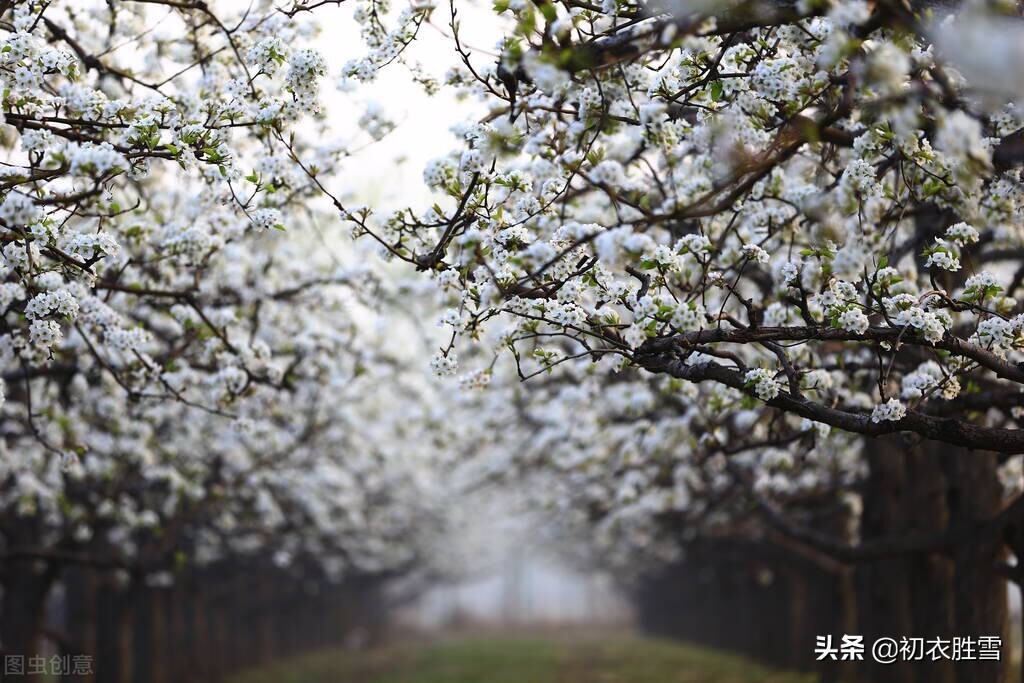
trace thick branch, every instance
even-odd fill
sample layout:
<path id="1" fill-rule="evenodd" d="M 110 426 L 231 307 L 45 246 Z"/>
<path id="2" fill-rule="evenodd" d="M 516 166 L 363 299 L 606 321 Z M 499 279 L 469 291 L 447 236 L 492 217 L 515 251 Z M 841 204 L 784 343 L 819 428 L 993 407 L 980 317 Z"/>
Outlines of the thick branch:
<path id="1" fill-rule="evenodd" d="M 737 329 L 720 328 L 681 333 L 676 335 L 650 340 L 643 347 L 643 352 L 660 352 L 678 348 L 687 349 L 699 344 L 728 343 L 748 344 L 770 342 L 845 341 L 869 341 L 907 344 L 941 349 L 958 356 L 968 358 L 996 374 L 1000 378 L 1024 384 L 1024 368 L 1001 358 L 989 350 L 948 334 L 941 340 L 934 344 L 917 336 L 913 331 L 904 328 L 872 327 L 860 334 L 837 328 L 821 326 L 795 326 L 791 327 L 768 327 Z"/>
<path id="2" fill-rule="evenodd" d="M 910 410 L 905 417 L 897 421 L 873 422 L 868 415 L 840 410 L 781 391 L 776 397 L 766 401 L 769 406 L 850 432 L 874 437 L 899 432 L 912 432 L 929 439 L 974 449 L 980 449 L 1006 453 L 1024 453 L 1024 431 L 1013 429 L 989 428 L 954 419 L 931 416 Z M 648 370 L 695 382 L 713 381 L 747 393 L 744 377 L 740 372 L 712 362 L 690 365 L 669 353 L 652 353 L 641 350 L 635 354 L 636 363 Z"/>

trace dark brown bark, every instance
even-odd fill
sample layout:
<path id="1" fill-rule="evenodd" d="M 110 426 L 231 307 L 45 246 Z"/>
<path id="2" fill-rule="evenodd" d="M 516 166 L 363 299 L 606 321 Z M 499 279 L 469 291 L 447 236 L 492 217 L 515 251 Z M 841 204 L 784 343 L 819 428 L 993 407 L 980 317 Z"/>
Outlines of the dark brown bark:
<path id="1" fill-rule="evenodd" d="M 192 654 L 195 665 L 195 673 L 197 680 L 213 680 L 215 676 L 210 648 L 212 647 L 208 616 L 210 612 L 208 605 L 209 597 L 205 588 L 197 585 L 189 605 L 192 615 L 189 642 L 189 650 Z"/>
<path id="2" fill-rule="evenodd" d="M 97 683 L 128 683 L 132 682 L 133 664 L 133 640 L 132 636 L 135 594 L 136 588 L 117 585 L 114 581 L 108 580 L 98 590 L 97 619 L 97 645 L 94 667 Z"/>
<path id="3" fill-rule="evenodd" d="M 41 652 L 41 643 L 44 624 L 44 610 L 48 594 L 56 574 L 50 565 L 30 560 L 9 560 L 3 564 L 3 597 L 0 612 L 0 633 L 4 654 L 23 655 L 26 659 Z"/>
<path id="4" fill-rule="evenodd" d="M 135 630 L 133 634 L 134 653 L 133 662 L 133 680 L 137 683 L 166 683 L 169 679 L 167 675 L 167 658 L 168 650 L 171 645 L 167 637 L 166 627 L 165 590 L 146 589 L 140 591 L 135 611 Z"/>
<path id="5" fill-rule="evenodd" d="M 954 635 L 953 564 L 948 557 L 934 553 L 911 556 L 907 559 L 914 629 L 913 636 L 926 639 L 940 637 L 949 639 Z M 894 442 L 892 457 L 903 457 L 911 492 L 903 504 L 907 527 L 914 533 L 929 533 L 948 529 L 950 515 L 947 502 L 947 484 L 941 461 L 934 454 L 921 448 L 907 449 Z M 940 659 L 936 661 L 927 660 L 913 664 L 917 679 L 922 683 L 953 683 L 956 679 L 956 664 L 948 660 Z"/>
<path id="6" fill-rule="evenodd" d="M 835 427 L 843 431 L 875 438 L 893 434 L 912 432 L 937 442 L 1012 454 L 1024 453 L 1024 430 L 988 427 L 950 417 L 939 417 L 909 409 L 901 420 L 873 422 L 868 413 L 837 408 L 785 391 L 781 391 L 773 398 L 763 402 L 784 412 Z M 692 344 L 691 337 L 680 335 L 683 341 L 673 338 L 650 340 L 634 353 L 635 362 L 647 370 L 694 382 L 712 382 L 724 385 L 748 394 L 752 391 L 747 385 L 744 372 L 715 362 L 690 363 L 673 349 L 673 344 L 681 344 L 681 350 L 685 350 L 685 344 Z M 791 328 L 759 328 L 747 336 L 751 339 L 771 341 L 790 339 L 789 335 L 775 332 Z M 733 337 L 723 332 L 715 337 L 723 341 L 732 341 Z M 1010 370 L 999 366 L 995 374 L 1009 374 Z M 996 359 L 987 365 L 996 366 L 1004 361 Z M 820 338 L 828 339 L 834 335 L 823 333 Z M 1024 372 L 1015 366 L 1014 373 Z"/>
<path id="7" fill-rule="evenodd" d="M 175 584 L 167 596 L 169 611 L 169 628 L 170 650 L 166 659 L 168 663 L 168 675 L 171 681 L 185 681 L 188 675 L 188 659 L 186 653 L 186 635 L 185 594 L 180 582 Z"/>
<path id="8" fill-rule="evenodd" d="M 259 664 L 265 664 L 275 657 L 277 644 L 274 635 L 274 616 L 271 607 L 274 595 L 272 579 L 268 575 L 265 569 L 257 573 L 258 593 L 258 603 L 261 617 L 258 622 L 258 650 L 257 655 Z"/>
<path id="9" fill-rule="evenodd" d="M 93 569 L 81 568 L 72 568 L 65 573 L 64 582 L 66 590 L 66 621 L 64 630 L 71 640 L 69 651 L 64 654 L 89 656 L 94 658 L 97 651 L 97 578 Z M 89 668 L 92 673 L 78 676 L 75 683 L 93 683 L 95 679 L 95 666 Z"/>
<path id="10" fill-rule="evenodd" d="M 995 570 L 1005 553 L 1001 534 L 993 534 L 989 521 L 1001 512 L 1001 492 L 997 476 L 998 456 L 932 442 L 910 446 L 895 438 L 872 440 L 866 452 L 871 473 L 864 488 L 864 511 L 862 519 L 862 538 L 865 542 L 877 537 L 950 532 L 951 544 L 946 553 L 919 553 L 872 561 L 858 565 L 859 627 L 869 645 L 878 637 L 918 637 L 926 640 L 994 636 L 1007 640 L 1007 597 L 1005 581 Z M 879 666 L 864 662 L 871 681 L 888 683 L 1001 683 L 1007 679 L 1006 662 L 956 661 L 925 657 L 925 661 Z"/>
<path id="11" fill-rule="evenodd" d="M 956 548 L 954 555 L 955 569 L 954 593 L 956 634 L 962 638 L 997 637 L 1004 643 L 1003 656 L 999 661 L 979 661 L 961 664 L 958 668 L 958 683 L 1002 683 L 1009 680 L 1009 629 L 1006 580 L 995 568 L 1004 563 L 1006 552 L 1002 537 L 980 534 Z M 997 514 L 1001 506 L 1001 487 L 997 476 L 998 460 L 995 454 L 971 452 L 961 449 L 947 449 L 945 463 L 950 484 L 949 503 L 953 523 L 967 525 L 977 525 Z"/>
<path id="12" fill-rule="evenodd" d="M 914 634 L 910 568 L 906 559 L 899 557 L 888 557 L 865 562 L 856 568 L 858 603 L 858 635 L 863 635 L 867 649 L 878 639 L 909 637 Z M 905 454 L 899 444 L 887 439 L 878 439 L 865 450 L 870 472 L 864 487 L 861 526 L 862 540 L 900 536 L 908 531 L 903 509 L 912 483 L 908 479 Z M 916 680 L 915 664 L 898 660 L 889 666 L 874 666 L 868 654 L 862 668 L 869 671 L 871 680 L 877 683 L 911 683 Z"/>

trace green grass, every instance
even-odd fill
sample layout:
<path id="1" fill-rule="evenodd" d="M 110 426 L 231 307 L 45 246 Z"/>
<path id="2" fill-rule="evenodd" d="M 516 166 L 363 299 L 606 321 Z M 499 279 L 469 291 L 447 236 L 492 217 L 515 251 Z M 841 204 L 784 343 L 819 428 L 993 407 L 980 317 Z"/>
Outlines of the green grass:
<path id="1" fill-rule="evenodd" d="M 367 652 L 327 651 L 306 656 L 257 672 L 246 672 L 229 683 L 810 683 L 814 677 L 775 671 L 733 655 L 679 643 L 628 636 L 560 635 L 551 637 L 497 636 L 451 639 L 428 645 L 402 645 Z"/>

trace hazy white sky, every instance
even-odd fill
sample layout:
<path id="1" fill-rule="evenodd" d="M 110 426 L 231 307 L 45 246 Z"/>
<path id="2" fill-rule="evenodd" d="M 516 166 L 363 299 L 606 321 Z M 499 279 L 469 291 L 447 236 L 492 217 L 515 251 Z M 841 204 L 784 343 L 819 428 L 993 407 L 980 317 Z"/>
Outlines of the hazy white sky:
<path id="1" fill-rule="evenodd" d="M 422 183 L 422 170 L 426 162 L 453 149 L 456 141 L 449 128 L 479 109 L 478 103 L 457 101 L 444 87 L 438 95 L 428 97 L 402 64 L 389 65 L 376 83 L 360 86 L 352 93 L 337 92 L 334 87 L 342 66 L 350 59 L 360 57 L 365 51 L 356 23 L 350 18 L 355 5 L 344 2 L 340 7 L 327 7 L 317 10 L 322 31 L 316 46 L 326 57 L 331 69 L 331 83 L 325 83 L 324 99 L 330 118 L 342 136 L 349 131 L 371 102 L 378 104 L 398 126 L 386 138 L 363 148 L 347 165 L 345 180 L 363 201 L 385 199 L 388 206 L 424 204 L 430 195 Z M 418 38 L 406 52 L 406 58 L 420 63 L 430 75 L 442 80 L 446 71 L 458 62 L 450 37 L 450 12 L 443 2 L 432 14 L 431 23 L 423 25 Z M 459 0 L 460 35 L 467 46 L 475 48 L 474 55 L 480 65 L 491 63 L 497 58 L 494 47 L 499 38 L 498 21 L 488 3 L 470 0 Z M 396 13 L 407 0 L 397 0 L 394 7 Z"/>
<path id="2" fill-rule="evenodd" d="M 473 523 L 450 537 L 451 553 L 479 566 L 460 568 L 468 573 L 462 580 L 430 591 L 407 610 L 404 617 L 422 627 L 436 626 L 458 611 L 485 621 L 603 621 L 629 618 L 622 598 L 604 574 L 582 574 L 567 567 L 537 543 L 538 535 L 530 526 L 542 523 L 540 519 L 520 518 L 509 512 L 514 506 L 498 504 L 485 514 L 471 515 Z M 372 101 L 382 107 L 398 127 L 381 141 L 369 145 L 347 162 L 340 176 L 360 202 L 398 206 L 425 206 L 434 201 L 421 179 L 425 163 L 452 150 L 457 143 L 450 127 L 482 110 L 477 102 L 458 102 L 446 88 L 431 98 L 410 77 L 407 68 L 397 63 L 385 70 L 378 82 L 346 94 L 325 89 L 324 100 L 333 125 L 342 136 Z M 321 13 L 322 32 L 317 47 L 325 54 L 334 78 L 349 59 L 360 57 L 364 48 L 349 4 Z M 450 11 L 443 3 L 433 14 L 431 25 L 424 25 L 406 57 L 421 64 L 429 74 L 440 79 L 457 60 L 449 34 Z M 459 0 L 460 34 L 465 46 L 474 48 L 475 64 L 486 65 L 497 59 L 493 48 L 501 35 L 489 1 Z"/>

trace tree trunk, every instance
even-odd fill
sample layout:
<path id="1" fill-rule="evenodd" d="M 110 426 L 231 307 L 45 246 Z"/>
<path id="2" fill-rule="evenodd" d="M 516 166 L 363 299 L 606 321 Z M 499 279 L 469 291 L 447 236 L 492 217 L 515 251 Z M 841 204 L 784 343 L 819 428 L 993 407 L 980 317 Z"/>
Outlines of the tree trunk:
<path id="1" fill-rule="evenodd" d="M 97 683 L 131 683 L 133 673 L 133 623 L 135 588 L 116 586 L 112 580 L 103 585 L 98 592 L 97 617 L 97 649 L 94 661 L 94 669 Z"/>
<path id="2" fill-rule="evenodd" d="M 911 578 L 907 561 L 897 557 L 864 562 L 856 568 L 858 631 L 864 638 L 866 652 L 864 668 L 870 671 L 870 679 L 875 683 L 914 683 L 916 663 L 898 661 L 886 666 L 873 666 L 870 657 L 870 647 L 879 638 L 899 638 L 912 636 L 914 631 L 911 601 Z M 905 534 L 907 525 L 904 515 L 904 505 L 911 483 L 907 479 L 906 454 L 899 443 L 889 439 L 870 440 L 865 450 L 869 471 L 863 494 L 863 512 L 860 527 L 862 541 Z"/>
<path id="3" fill-rule="evenodd" d="M 910 582 L 913 628 L 912 636 L 927 640 L 937 638 L 951 639 L 955 633 L 954 622 L 955 612 L 953 588 L 954 566 L 950 558 L 937 554 L 921 554 L 906 558 L 907 572 Z M 913 483 L 902 506 L 907 524 L 907 532 L 913 534 L 940 533 L 949 527 L 950 519 L 947 478 L 938 451 L 919 447 L 906 450 L 904 457 L 908 480 Z M 927 658 L 913 664 L 918 683 L 954 683 L 962 664 L 944 659 L 933 661 Z"/>
<path id="4" fill-rule="evenodd" d="M 1006 551 L 1002 536 L 988 537 L 980 534 L 971 536 L 954 550 L 955 574 L 954 587 L 956 635 L 963 638 L 998 637 L 1004 645 L 1002 659 L 959 663 L 957 683 L 1003 683 L 1009 680 L 1009 631 L 1007 587 L 1005 578 L 994 569 L 1005 561 Z M 1001 508 L 1001 487 L 997 476 L 998 456 L 991 453 L 970 452 L 964 449 L 948 449 L 945 461 L 950 484 L 949 503 L 953 525 L 973 526 L 994 517 Z"/>
<path id="5" fill-rule="evenodd" d="M 48 593 L 55 577 L 53 570 L 48 566 L 40 566 L 40 562 L 29 560 L 12 560 L 4 563 L 2 608 L 0 612 L 0 636 L 5 654 L 22 655 L 26 661 L 31 656 L 40 654 L 42 633 L 44 625 L 44 609 Z"/>
<path id="6" fill-rule="evenodd" d="M 134 643 L 134 667 L 133 678 L 136 683 L 164 683 L 168 680 L 166 664 L 169 646 L 166 629 L 167 615 L 165 608 L 166 598 L 164 589 L 146 587 L 140 589 L 136 600 Z"/>
<path id="7" fill-rule="evenodd" d="M 953 655 L 952 639 L 995 635 L 1007 643 L 1007 597 L 1005 580 L 993 571 L 1005 554 L 1002 538 L 969 533 L 962 535 L 949 556 L 937 553 L 888 558 L 863 563 L 857 567 L 859 629 L 868 648 L 878 638 L 923 638 L 926 642 L 940 638 L 950 643 L 948 650 Z M 870 473 L 864 489 L 861 539 L 924 534 L 975 528 L 998 513 L 1001 504 L 996 455 L 929 442 L 907 447 L 896 436 L 870 440 L 866 452 Z M 926 655 L 923 660 L 882 666 L 864 663 L 872 681 L 879 683 L 1002 683 L 1007 680 L 1007 661 L 957 661 L 943 657 L 934 662 Z"/>
<path id="8" fill-rule="evenodd" d="M 97 578 L 93 569 L 71 568 L 65 573 L 64 584 L 66 588 L 66 622 L 63 630 L 71 639 L 71 651 L 64 654 L 79 655 L 95 658 L 97 650 Z M 94 673 L 79 676 L 75 679 L 76 683 L 94 683 L 95 677 Z M 90 672 L 95 668 L 91 665 Z"/>

